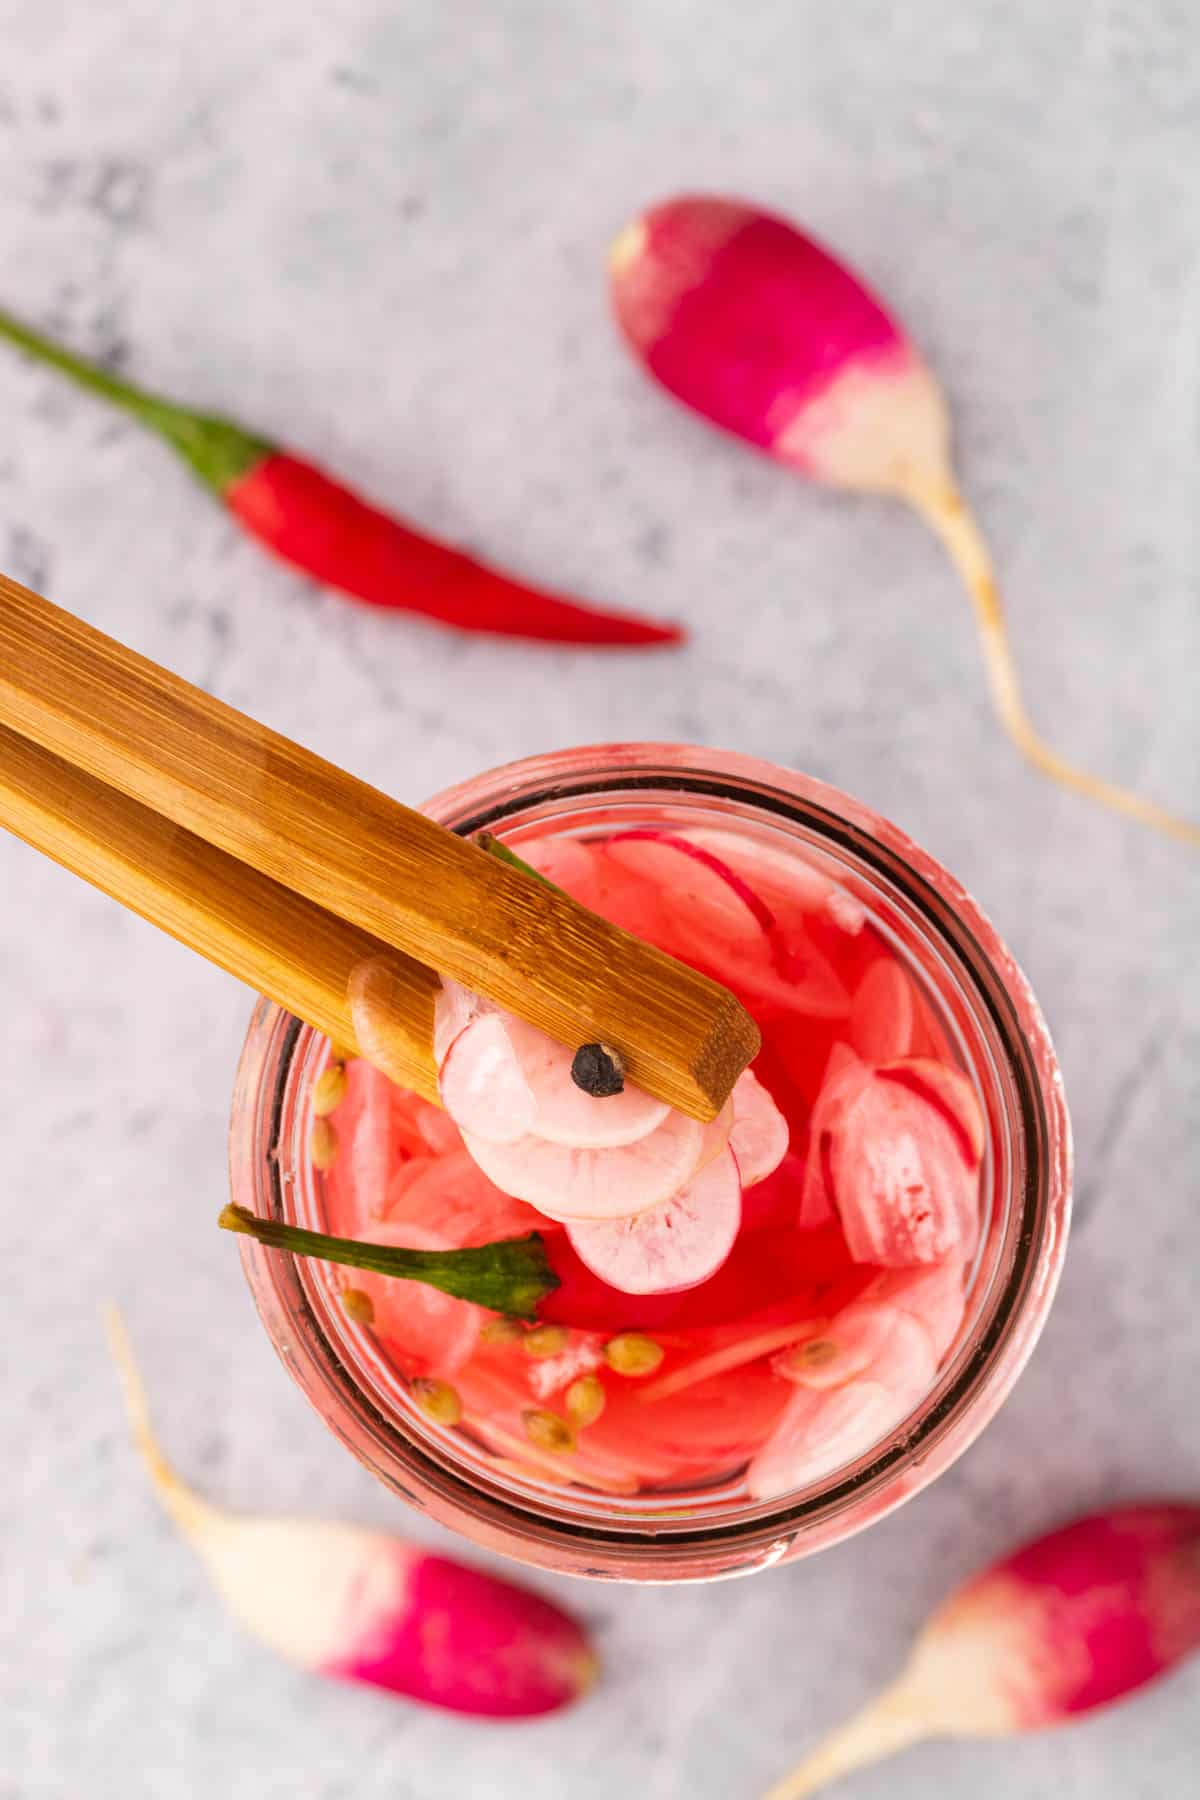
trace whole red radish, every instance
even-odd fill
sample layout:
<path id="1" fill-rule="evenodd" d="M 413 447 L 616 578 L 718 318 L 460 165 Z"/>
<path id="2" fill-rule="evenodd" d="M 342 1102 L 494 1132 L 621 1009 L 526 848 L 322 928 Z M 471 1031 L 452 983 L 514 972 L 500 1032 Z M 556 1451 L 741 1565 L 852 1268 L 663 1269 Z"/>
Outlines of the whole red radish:
<path id="1" fill-rule="evenodd" d="M 317 1673 L 362 1682 L 453 1712 L 495 1718 L 528 1717 L 556 1710 L 579 1697 L 595 1679 L 596 1661 L 582 1628 L 558 1607 L 522 1587 L 384 1534 L 331 1521 L 231 1515 L 192 1492 L 167 1463 L 151 1430 L 145 1394 L 118 1314 L 110 1308 L 106 1320 L 112 1350 L 122 1379 L 134 1438 L 163 1504 L 200 1556 L 229 1611 L 245 1629 L 288 1660 Z"/>
<path id="2" fill-rule="evenodd" d="M 894 1685 L 767 1794 L 764 1800 L 802 1800 L 835 1779 L 923 1739 L 937 1736 L 996 1737 L 1060 1724 L 1130 1694 L 1200 1647 L 1200 1505 L 1167 1503 L 1135 1505 L 1085 1517 L 1019 1548 L 965 1584 L 936 1611 L 918 1638 L 908 1665 Z"/>
<path id="3" fill-rule="evenodd" d="M 854 274 L 795 226 L 742 201 L 692 194 L 671 199 L 642 213 L 617 237 L 610 259 L 613 302 L 620 327 L 645 366 L 673 395 L 722 427 L 823 483 L 898 496 L 922 514 L 949 552 L 973 602 L 996 709 L 1012 739 L 1035 766 L 1065 785 L 1181 839 L 1200 845 L 1200 827 L 1069 764 L 1041 739 L 1025 711 L 988 548 L 959 491 L 951 461 L 948 411 L 938 382 L 895 319 Z"/>

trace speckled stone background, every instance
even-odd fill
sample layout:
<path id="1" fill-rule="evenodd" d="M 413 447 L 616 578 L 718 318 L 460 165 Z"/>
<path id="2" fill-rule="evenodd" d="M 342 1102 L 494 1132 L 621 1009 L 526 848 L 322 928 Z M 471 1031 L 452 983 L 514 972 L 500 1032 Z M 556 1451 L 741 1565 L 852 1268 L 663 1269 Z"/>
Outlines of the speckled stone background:
<path id="1" fill-rule="evenodd" d="M 605 1685 L 574 1715 L 515 1730 L 480 1727 L 302 1678 L 234 1634 L 134 1465 L 99 1331 L 101 1298 L 124 1300 L 172 1456 L 213 1494 L 238 1505 L 340 1514 L 445 1538 L 392 1504 L 326 1434 L 274 1360 L 213 1217 L 223 1196 L 225 1109 L 249 1000 L 236 986 L 13 841 L 0 842 L 4 1275 L 0 1331 L 0 1795 L 3 1800 L 483 1800 L 746 1800 L 892 1673 L 916 1624 L 951 1582 L 1009 1542 L 1075 1509 L 1147 1492 L 1200 1492 L 1196 1420 L 1200 860 L 1063 794 L 1024 769 L 992 723 L 966 605 L 922 528 L 891 506 L 824 495 L 703 429 L 652 391 L 617 346 L 606 315 L 602 253 L 634 206 L 682 186 L 739 189 L 791 211 L 845 251 L 892 299 L 949 384 L 965 481 L 995 542 L 1032 709 L 1071 755 L 1197 816 L 1200 25 L 1188 0 L 860 0 L 763 3 L 347 0 L 303 9 L 285 0 L 0 0 L 0 302 L 175 395 L 240 415 L 434 528 L 545 580 L 689 620 L 687 654 L 620 662 L 447 639 L 414 622 L 362 612 L 267 562 L 157 445 L 47 374 L 0 353 L 0 566 L 234 703 L 411 801 L 483 766 L 565 742 L 649 736 L 733 745 L 831 778 L 898 820 L 968 882 L 1016 948 L 1058 1034 L 1078 1136 L 1080 1219 L 1056 1311 L 1031 1366 L 998 1421 L 936 1488 L 861 1539 L 803 1565 L 716 1590 L 634 1591 L 556 1584 L 593 1624 L 608 1661 Z M 856 1796 L 1179 1797 L 1196 1777 L 1197 1667 L 1119 1713 L 1022 1745 L 930 1746 L 858 1779 Z"/>

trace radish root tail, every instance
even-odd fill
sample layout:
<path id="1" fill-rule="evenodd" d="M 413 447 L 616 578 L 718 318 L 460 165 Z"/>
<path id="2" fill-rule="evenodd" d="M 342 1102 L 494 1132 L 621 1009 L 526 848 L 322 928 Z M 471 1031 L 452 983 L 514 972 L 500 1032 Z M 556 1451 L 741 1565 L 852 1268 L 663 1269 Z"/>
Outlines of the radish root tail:
<path id="1" fill-rule="evenodd" d="M 929 1736 L 929 1727 L 918 1708 L 906 1703 L 902 1688 L 898 1687 L 886 1693 L 824 1741 L 807 1759 L 765 1794 L 761 1800 L 804 1800 L 842 1777 L 903 1750 Z"/>
<path id="2" fill-rule="evenodd" d="M 1005 621 L 1003 607 L 986 542 L 964 501 L 952 486 L 935 492 L 915 488 L 903 494 L 940 539 L 965 585 L 973 605 L 995 708 L 1011 739 L 1032 765 L 1055 781 L 1107 807 L 1188 844 L 1200 847 L 1200 824 L 1179 817 L 1143 797 L 1073 766 L 1042 740 L 1026 712 Z"/>
<path id="3" fill-rule="evenodd" d="M 170 1466 L 153 1431 L 145 1389 L 120 1310 L 110 1302 L 103 1309 L 104 1324 L 110 1350 L 120 1381 L 131 1433 L 136 1448 L 166 1509 L 186 1535 L 194 1536 L 222 1516 L 189 1488 Z"/>

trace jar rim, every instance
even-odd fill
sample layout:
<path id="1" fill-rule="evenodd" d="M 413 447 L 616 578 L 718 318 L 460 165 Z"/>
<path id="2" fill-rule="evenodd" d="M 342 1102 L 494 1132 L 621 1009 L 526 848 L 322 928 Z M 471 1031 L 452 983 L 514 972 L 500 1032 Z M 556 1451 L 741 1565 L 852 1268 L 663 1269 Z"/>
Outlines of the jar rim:
<path id="1" fill-rule="evenodd" d="M 522 759 L 442 791 L 423 809 L 466 836 L 573 802 L 615 803 L 617 796 L 733 807 L 744 817 L 779 820 L 884 879 L 951 953 L 1005 1058 L 1023 1150 L 1023 1177 L 1006 1234 L 1007 1264 L 983 1327 L 957 1355 L 903 1429 L 810 1491 L 739 1509 L 726 1521 L 705 1513 L 699 1526 L 602 1522 L 565 1506 L 531 1503 L 449 1465 L 383 1417 L 337 1357 L 298 1280 L 283 1281 L 286 1261 L 243 1239 L 243 1259 L 256 1301 L 278 1349 L 283 1333 L 288 1367 L 336 1433 L 388 1485 L 451 1526 L 509 1555 L 559 1571 L 627 1579 L 692 1580 L 743 1572 L 830 1544 L 891 1510 L 934 1478 L 967 1447 L 1000 1406 L 1033 1348 L 1058 1283 L 1069 1213 L 1071 1154 L 1069 1125 L 1054 1048 L 1028 984 L 990 922 L 960 884 L 896 827 L 829 785 L 732 752 L 662 744 L 586 746 Z M 240 1065 L 231 1136 L 231 1167 L 237 1199 L 252 1193 L 273 1212 L 284 1207 L 279 1164 L 271 1155 L 306 1027 L 264 1000 L 255 1013 Z"/>

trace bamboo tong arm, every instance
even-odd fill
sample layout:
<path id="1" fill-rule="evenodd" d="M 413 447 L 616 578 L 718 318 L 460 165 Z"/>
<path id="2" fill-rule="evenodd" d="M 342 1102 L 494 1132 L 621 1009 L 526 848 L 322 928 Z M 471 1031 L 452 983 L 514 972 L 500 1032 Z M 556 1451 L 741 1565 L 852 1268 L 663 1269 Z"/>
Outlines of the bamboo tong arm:
<path id="1" fill-rule="evenodd" d="M 0 723 L 84 775 L 130 799 L 285 891 L 428 969 L 438 970 L 570 1044 L 600 1039 L 619 1049 L 632 1081 L 695 1117 L 713 1118 L 760 1042 L 754 1022 L 727 990 L 583 909 L 565 894 L 489 858 L 475 846 L 201 691 L 0 575 Z M 177 871 L 203 887 L 217 866 L 194 861 Z M 263 906 L 277 904 L 277 892 L 263 890 Z"/>
<path id="2" fill-rule="evenodd" d="M 353 971 L 382 959 L 396 972 L 390 1008 L 377 1022 L 389 1043 L 389 1074 L 430 1101 L 440 1102 L 431 1040 L 437 980 L 433 972 L 374 939 L 19 736 L 0 726 L 0 824 L 34 847 L 352 1051 L 359 1049 L 348 997 Z"/>

